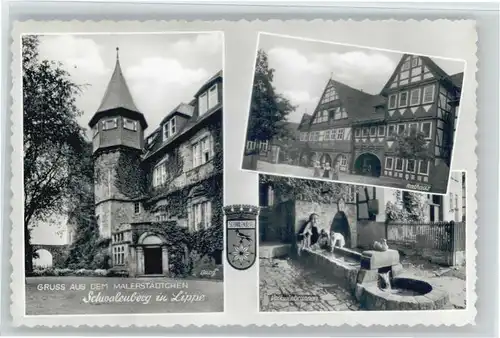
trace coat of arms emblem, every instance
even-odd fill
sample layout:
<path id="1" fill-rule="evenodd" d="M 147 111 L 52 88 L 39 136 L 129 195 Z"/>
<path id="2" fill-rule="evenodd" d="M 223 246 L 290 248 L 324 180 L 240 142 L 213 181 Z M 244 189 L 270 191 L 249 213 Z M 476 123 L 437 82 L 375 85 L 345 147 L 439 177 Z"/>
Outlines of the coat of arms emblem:
<path id="1" fill-rule="evenodd" d="M 255 263 L 256 257 L 256 237 L 257 217 L 259 208 L 255 206 L 245 205 L 232 205 L 224 207 L 226 219 L 226 254 L 229 264 L 234 268 L 240 270 L 245 270 L 249 268 Z"/>

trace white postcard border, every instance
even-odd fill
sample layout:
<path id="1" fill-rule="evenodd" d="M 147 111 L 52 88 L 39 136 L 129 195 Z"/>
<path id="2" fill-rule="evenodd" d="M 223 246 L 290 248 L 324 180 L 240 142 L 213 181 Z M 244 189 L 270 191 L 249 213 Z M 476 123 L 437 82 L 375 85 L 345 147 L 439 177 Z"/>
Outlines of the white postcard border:
<path id="1" fill-rule="evenodd" d="M 368 21 L 340 20 L 336 21 L 314 20 L 292 20 L 242 21 L 142 21 L 27 21 L 14 23 L 12 33 L 12 61 L 11 70 L 13 80 L 11 126 L 11 165 L 12 175 L 10 183 L 12 194 L 10 219 L 12 224 L 11 239 L 12 256 L 11 295 L 11 312 L 14 326 L 37 326 L 54 327 L 59 326 L 128 327 L 210 325 L 220 326 L 235 325 L 279 326 L 358 325 L 363 326 L 420 325 L 430 326 L 451 325 L 462 326 L 474 323 L 476 312 L 476 260 L 477 252 L 474 244 L 476 240 L 477 184 L 476 169 L 477 165 L 476 146 L 476 106 L 477 37 L 474 20 L 420 20 L 398 21 L 394 20 Z M 228 204 L 256 204 L 255 187 L 258 182 L 258 175 L 240 170 L 240 163 L 229 162 L 228 157 L 240 160 L 241 145 L 232 145 L 230 141 L 239 138 L 240 130 L 238 126 L 247 116 L 242 106 L 247 100 L 248 92 L 253 64 L 246 64 L 248 59 L 233 57 L 255 48 L 256 32 L 262 31 L 309 37 L 314 37 L 319 30 L 333 30 L 346 27 L 374 28 L 380 25 L 394 25 L 395 29 L 403 27 L 417 31 L 423 27 L 441 30 L 448 34 L 459 26 L 471 31 L 464 39 L 470 54 L 461 56 L 467 60 L 467 72 L 463 79 L 467 87 L 463 102 L 469 107 L 462 110 L 462 119 L 458 133 L 468 141 L 459 156 L 454 156 L 452 170 L 466 170 L 468 174 L 466 246 L 467 255 L 467 310 L 417 311 L 391 311 L 281 314 L 257 313 L 255 305 L 258 300 L 257 276 L 258 264 L 245 271 L 235 271 L 225 261 L 225 313 L 182 314 L 30 316 L 24 315 L 24 251 L 19 249 L 22 245 L 23 200 L 22 155 L 22 114 L 19 42 L 21 33 L 36 32 L 109 32 L 200 31 L 224 31 L 225 37 L 224 101 L 225 107 L 224 122 L 233 127 L 224 131 L 225 148 L 224 165 L 224 182 L 238 182 L 231 187 L 226 184 L 224 201 Z M 366 44 L 356 40 L 355 44 Z M 428 50 L 420 54 L 431 54 Z M 332 37 L 332 42 L 339 40 Z"/>

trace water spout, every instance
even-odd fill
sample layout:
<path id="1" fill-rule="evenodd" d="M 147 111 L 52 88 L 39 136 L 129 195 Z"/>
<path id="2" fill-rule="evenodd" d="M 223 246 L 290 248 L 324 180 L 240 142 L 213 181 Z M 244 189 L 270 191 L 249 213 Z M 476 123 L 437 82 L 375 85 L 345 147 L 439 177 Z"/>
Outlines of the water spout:
<path id="1" fill-rule="evenodd" d="M 390 272 L 390 271 L 383 273 L 379 273 L 379 275 L 384 283 L 381 285 L 381 289 L 387 291 L 391 291 L 391 290 Z"/>

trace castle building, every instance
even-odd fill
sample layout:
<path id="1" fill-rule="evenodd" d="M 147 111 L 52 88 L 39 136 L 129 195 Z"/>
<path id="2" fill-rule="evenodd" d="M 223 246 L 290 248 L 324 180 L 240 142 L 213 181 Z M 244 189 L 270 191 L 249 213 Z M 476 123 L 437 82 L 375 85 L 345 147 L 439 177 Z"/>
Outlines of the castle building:
<path id="1" fill-rule="evenodd" d="M 89 123 L 93 136 L 95 214 L 101 237 L 108 240 L 112 269 L 126 271 L 130 276 L 147 275 L 169 275 L 173 260 L 188 260 L 190 243 L 178 234 L 203 231 L 215 225 L 215 210 L 222 202 L 222 71 L 216 74 L 202 85 L 189 103 L 181 103 L 167 114 L 156 129 L 146 137 L 147 121 L 135 104 L 122 71 L 117 49 L 116 65 L 99 107 Z"/>
<path id="2" fill-rule="evenodd" d="M 313 161 L 328 162 L 334 166 L 338 164 L 341 171 L 362 175 L 387 178 L 429 186 L 432 190 L 445 192 L 450 165 L 462 83 L 463 72 L 450 76 L 428 57 L 404 54 L 402 58 L 384 87 L 378 95 L 369 94 L 331 79 L 327 83 L 316 108 L 312 116 L 305 114 L 299 126 L 300 136 L 302 143 L 300 161 L 301 165 L 312 165 Z M 423 136 L 430 157 L 402 158 L 397 148 L 397 137 L 403 135 L 418 135 Z"/>

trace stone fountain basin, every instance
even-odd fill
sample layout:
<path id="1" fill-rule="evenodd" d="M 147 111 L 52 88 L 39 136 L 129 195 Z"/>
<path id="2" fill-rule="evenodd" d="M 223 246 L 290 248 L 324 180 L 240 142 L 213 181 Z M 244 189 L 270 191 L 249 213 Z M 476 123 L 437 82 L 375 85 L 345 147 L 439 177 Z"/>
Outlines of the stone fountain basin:
<path id="1" fill-rule="evenodd" d="M 443 309 L 449 301 L 448 293 L 433 286 L 430 282 L 423 279 L 402 278 L 397 277 L 392 279 L 392 288 L 390 291 L 382 290 L 376 282 L 365 284 L 358 284 L 356 292 L 359 298 L 360 302 L 366 310 L 434 310 Z"/>

